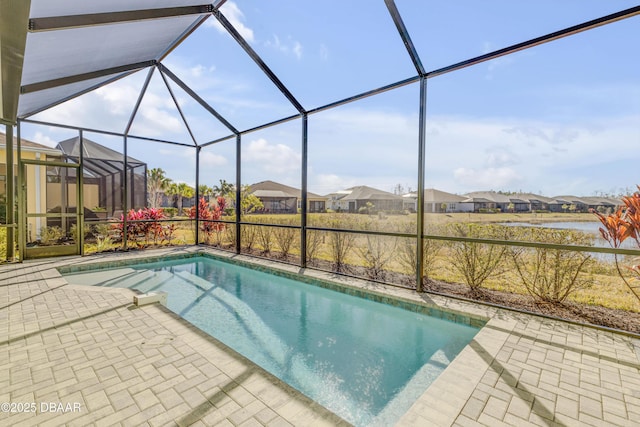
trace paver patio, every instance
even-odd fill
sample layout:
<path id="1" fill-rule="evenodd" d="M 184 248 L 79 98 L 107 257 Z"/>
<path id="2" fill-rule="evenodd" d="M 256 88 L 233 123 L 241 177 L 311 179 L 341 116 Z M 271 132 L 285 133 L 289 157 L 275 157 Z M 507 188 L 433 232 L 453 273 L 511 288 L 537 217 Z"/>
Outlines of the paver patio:
<path id="1" fill-rule="evenodd" d="M 300 426 L 349 425 L 344 421 L 160 305 L 133 306 L 131 290 L 69 285 L 54 268 L 58 266 L 146 256 L 142 252 L 47 260 L 0 267 L 0 403 L 11 402 L 17 411 L 23 403 L 36 403 L 36 412 L 11 413 L 2 408 L 0 425 L 28 426 L 85 425 L 169 425 Z M 432 295 L 420 295 L 404 290 L 361 281 L 334 277 L 340 281 L 410 300 L 424 302 L 490 319 L 483 329 L 401 419 L 399 425 L 412 426 L 443 425 L 631 426 L 640 424 L 640 338 Z M 203 250 L 193 247 L 164 251 L 170 253 Z M 294 267 L 259 261 L 280 268 L 298 270 Z M 327 277 L 327 273 L 308 271 L 304 274 Z M 62 408 L 47 403 L 63 404 Z"/>

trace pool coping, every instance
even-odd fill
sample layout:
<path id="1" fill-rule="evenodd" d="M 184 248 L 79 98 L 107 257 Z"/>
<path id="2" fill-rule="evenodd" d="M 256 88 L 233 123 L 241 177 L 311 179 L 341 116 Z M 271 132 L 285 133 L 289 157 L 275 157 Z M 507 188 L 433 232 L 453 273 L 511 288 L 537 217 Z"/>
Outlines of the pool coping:
<path id="1" fill-rule="evenodd" d="M 93 265 L 108 262 L 144 260 L 151 257 L 184 256 L 206 253 L 238 263 L 247 263 L 306 277 L 310 280 L 327 281 L 369 293 L 422 306 L 433 306 L 446 312 L 461 313 L 473 319 L 489 319 L 474 338 L 403 416 L 397 425 L 498 425 L 502 424 L 535 425 L 629 425 L 634 417 L 640 416 L 640 397 L 636 394 L 640 386 L 640 340 L 610 331 L 591 330 L 587 327 L 432 294 L 420 294 L 403 289 L 315 270 L 303 270 L 294 266 L 202 247 L 192 247 L 144 252 L 119 253 L 84 257 L 67 257 L 41 264 L 26 262 L 20 268 L 38 270 L 46 280 L 59 286 L 61 277 L 56 267 Z M 581 371 L 599 371 L 600 382 L 596 391 L 595 380 L 587 378 L 583 381 Z M 616 374 L 618 384 L 613 387 L 606 378 Z M 610 401 L 614 398 L 619 403 L 613 410 Z M 93 292 L 113 291 L 97 287 Z"/>

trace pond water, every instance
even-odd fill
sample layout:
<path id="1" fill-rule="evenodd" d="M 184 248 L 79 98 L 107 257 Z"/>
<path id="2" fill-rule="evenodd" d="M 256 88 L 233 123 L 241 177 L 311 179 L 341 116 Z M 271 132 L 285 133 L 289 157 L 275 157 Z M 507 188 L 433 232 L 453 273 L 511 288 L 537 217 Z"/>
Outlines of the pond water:
<path id="1" fill-rule="evenodd" d="M 558 229 L 567 229 L 576 230 L 592 234 L 595 236 L 594 246 L 599 247 L 610 247 L 609 243 L 601 236 L 599 229 L 603 225 L 598 221 L 590 222 L 568 221 L 566 222 L 552 222 L 540 223 L 516 222 L 500 223 L 500 225 L 510 226 L 531 227 L 538 227 Z M 637 249 L 635 242 L 631 239 L 627 239 L 621 246 L 621 248 L 628 249 Z"/>

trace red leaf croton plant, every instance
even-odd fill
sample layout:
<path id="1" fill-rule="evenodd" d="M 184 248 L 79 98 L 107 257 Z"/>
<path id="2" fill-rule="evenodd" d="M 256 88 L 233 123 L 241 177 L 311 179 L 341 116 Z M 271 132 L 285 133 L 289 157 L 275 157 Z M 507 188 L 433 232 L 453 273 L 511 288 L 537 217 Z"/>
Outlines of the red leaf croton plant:
<path id="1" fill-rule="evenodd" d="M 201 220 L 200 225 L 200 229 L 204 232 L 206 241 L 208 243 L 213 232 L 219 232 L 223 230 L 225 226 L 224 223 L 212 222 L 220 220 L 225 208 L 226 202 L 223 196 L 216 199 L 216 204 L 211 204 L 206 201 L 204 197 L 199 199 L 198 212 L 198 219 Z M 196 216 L 196 208 L 194 205 L 189 212 L 189 217 L 193 220 Z"/>
<path id="2" fill-rule="evenodd" d="M 599 230 L 602 236 L 609 244 L 613 248 L 619 248 L 624 241 L 630 238 L 634 240 L 637 247 L 640 248 L 640 192 L 636 192 L 632 195 L 622 197 L 623 206 L 619 207 L 615 212 L 606 216 L 591 209 L 590 211 L 595 214 L 603 225 Z M 635 281 L 635 285 L 628 281 L 619 265 L 617 253 L 614 256 L 617 270 L 626 285 L 636 298 L 640 301 L 640 267 L 637 263 L 640 258 L 635 258 L 636 265 L 626 266 L 626 269 L 633 273 Z M 639 191 L 640 186 L 637 186 Z"/>

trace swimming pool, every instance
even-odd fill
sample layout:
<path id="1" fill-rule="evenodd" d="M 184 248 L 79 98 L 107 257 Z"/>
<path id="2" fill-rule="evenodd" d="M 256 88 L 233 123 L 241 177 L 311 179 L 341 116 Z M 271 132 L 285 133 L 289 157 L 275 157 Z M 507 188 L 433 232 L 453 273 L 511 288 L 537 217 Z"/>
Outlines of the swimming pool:
<path id="1" fill-rule="evenodd" d="M 260 271 L 201 256 L 153 263 L 126 265 L 114 269 L 65 274 L 68 283 L 131 288 L 141 292 L 168 291 L 168 308 L 351 423 L 360 426 L 394 424 L 476 334 L 480 328 L 430 316 Z"/>

